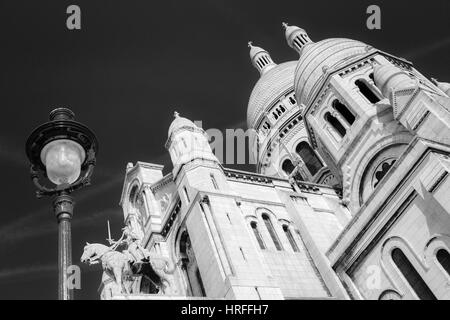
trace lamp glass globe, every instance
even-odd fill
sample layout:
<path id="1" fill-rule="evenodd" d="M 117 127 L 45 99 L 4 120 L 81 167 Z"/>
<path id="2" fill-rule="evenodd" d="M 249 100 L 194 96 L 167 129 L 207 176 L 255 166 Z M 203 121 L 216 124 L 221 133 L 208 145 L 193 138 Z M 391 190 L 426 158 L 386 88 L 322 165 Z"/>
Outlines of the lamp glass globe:
<path id="1" fill-rule="evenodd" d="M 48 177 L 50 181 L 57 185 L 66 184 L 71 184 L 79 178 L 81 170 L 81 166 L 85 159 L 85 152 L 82 146 L 75 141 L 64 139 L 60 139 L 51 142 L 44 146 L 41 152 L 41 159 L 46 168 L 47 177 Z"/>

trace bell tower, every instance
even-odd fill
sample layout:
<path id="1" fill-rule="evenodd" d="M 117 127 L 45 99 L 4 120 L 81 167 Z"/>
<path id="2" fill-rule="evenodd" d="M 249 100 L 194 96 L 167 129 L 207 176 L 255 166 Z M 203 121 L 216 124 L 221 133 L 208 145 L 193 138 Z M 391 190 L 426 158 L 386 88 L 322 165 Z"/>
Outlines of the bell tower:
<path id="1" fill-rule="evenodd" d="M 281 291 L 270 277 L 269 272 L 262 262 L 261 257 L 253 243 L 247 227 L 245 218 L 240 208 L 239 195 L 230 185 L 221 165 L 211 150 L 205 132 L 191 121 L 176 114 L 169 130 L 169 136 L 166 146 L 170 153 L 173 164 L 173 179 L 180 201 L 177 227 L 172 227 L 170 236 L 177 249 L 177 260 L 181 261 L 183 273 L 189 292 L 193 295 L 204 295 L 211 297 L 233 299 L 267 299 L 273 297 L 283 298 Z"/>

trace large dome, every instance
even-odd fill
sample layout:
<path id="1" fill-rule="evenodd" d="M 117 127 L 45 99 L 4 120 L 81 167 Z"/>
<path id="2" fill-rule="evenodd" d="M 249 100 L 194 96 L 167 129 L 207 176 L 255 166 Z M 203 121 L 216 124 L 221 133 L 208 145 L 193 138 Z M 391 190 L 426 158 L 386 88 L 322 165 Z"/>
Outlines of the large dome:
<path id="1" fill-rule="evenodd" d="M 266 108 L 270 106 L 273 101 L 279 97 L 279 95 L 287 91 L 291 88 L 293 88 L 294 82 L 294 73 L 297 62 L 295 61 L 291 61 L 283 63 L 277 65 L 263 74 L 256 84 L 251 94 L 248 105 L 247 114 L 247 123 L 249 128 L 254 128 L 256 122 L 260 115 L 264 113 Z"/>
<path id="2" fill-rule="evenodd" d="M 297 101 L 307 106 L 311 103 L 314 95 L 317 91 L 325 78 L 325 71 L 328 69 L 333 69 L 343 63 L 360 56 L 366 55 L 369 51 L 371 47 L 361 42 L 354 40 L 338 38 L 332 38 L 309 44 L 304 47 L 295 71 L 295 90 Z"/>

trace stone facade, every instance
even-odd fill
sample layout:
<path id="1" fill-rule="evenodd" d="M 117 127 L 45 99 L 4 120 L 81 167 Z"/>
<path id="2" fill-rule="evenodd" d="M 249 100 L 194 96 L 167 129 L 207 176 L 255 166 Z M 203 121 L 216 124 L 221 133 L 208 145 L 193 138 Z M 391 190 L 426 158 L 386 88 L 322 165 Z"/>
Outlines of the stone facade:
<path id="1" fill-rule="evenodd" d="M 427 79 L 408 62 L 354 40 L 332 38 L 314 43 L 303 29 L 285 24 L 286 40 L 299 54 L 298 62 L 275 63 L 265 49 L 250 45 L 250 59 L 261 75 L 250 97 L 247 124 L 259 134 L 253 143 L 257 148 L 257 174 L 224 168 L 211 151 L 205 132 L 189 120 L 176 114 L 169 131 L 166 145 L 173 164 L 172 172 L 164 176 L 160 165 L 138 162 L 127 166 L 121 201 L 125 222 L 142 238 L 141 243 L 152 252 L 170 260 L 177 266 L 175 272 L 169 275 L 170 291 L 146 291 L 136 286 L 132 295 L 117 299 L 193 297 L 235 299 L 450 299 L 450 293 L 450 97 L 450 85 Z"/>

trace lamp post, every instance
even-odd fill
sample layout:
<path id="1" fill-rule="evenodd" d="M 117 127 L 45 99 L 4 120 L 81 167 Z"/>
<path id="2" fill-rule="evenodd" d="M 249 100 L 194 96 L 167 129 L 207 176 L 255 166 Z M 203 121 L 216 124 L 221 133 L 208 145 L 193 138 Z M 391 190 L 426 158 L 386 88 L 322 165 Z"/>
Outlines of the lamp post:
<path id="1" fill-rule="evenodd" d="M 38 198 L 45 196 L 53 197 L 53 210 L 58 222 L 58 268 L 59 272 L 58 289 L 58 299 L 63 300 L 73 300 L 73 290 L 69 288 L 67 270 L 72 263 L 71 242 L 71 219 L 73 215 L 74 200 L 70 195 L 73 191 L 90 184 L 90 178 L 93 172 L 98 151 L 98 143 L 94 133 L 89 128 L 74 120 L 74 113 L 66 108 L 57 108 L 50 112 L 50 121 L 39 126 L 29 136 L 26 143 L 26 153 L 30 163 L 30 176 L 37 189 L 36 194 Z M 55 185 L 47 188 L 42 181 L 47 179 Z"/>

